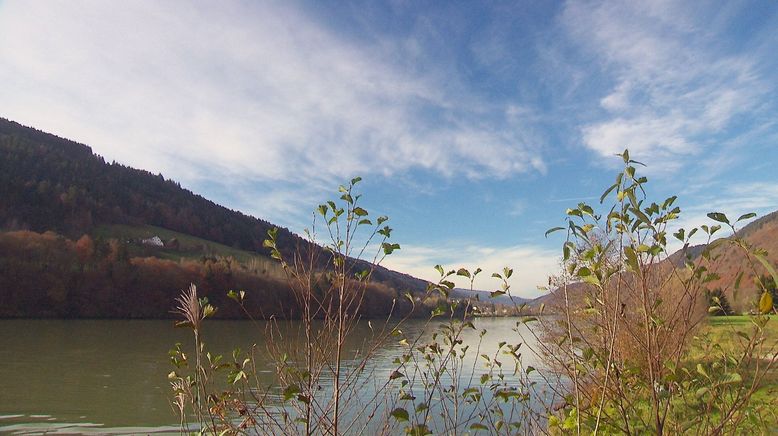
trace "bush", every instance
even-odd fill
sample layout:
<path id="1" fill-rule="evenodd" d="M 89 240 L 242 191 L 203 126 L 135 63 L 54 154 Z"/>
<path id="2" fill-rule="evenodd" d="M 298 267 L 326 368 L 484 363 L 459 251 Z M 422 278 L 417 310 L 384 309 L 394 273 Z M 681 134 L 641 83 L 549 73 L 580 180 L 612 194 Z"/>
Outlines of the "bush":
<path id="1" fill-rule="evenodd" d="M 768 431 L 773 424 L 751 400 L 778 363 L 778 345 L 765 341 L 766 314 L 773 310 L 771 293 L 763 291 L 750 330 L 740 330 L 738 347 L 723 347 L 698 334 L 708 311 L 725 311 L 723 293 L 711 294 L 712 309 L 705 300 L 707 284 L 715 280 L 716 248 L 724 243 L 739 247 L 753 273 L 760 263 L 776 278 L 765 252 L 748 244 L 736 234 L 735 224 L 754 215 L 746 214 L 733 223 L 721 212 L 707 215 L 718 224 L 669 233 L 681 212 L 674 197 L 651 203 L 646 196 L 647 178 L 637 176 L 637 163 L 623 152 L 624 169 L 602 196 L 603 213 L 584 203 L 567 210 L 565 226 L 551 229 L 545 235 L 564 230 L 561 274 L 551 281 L 558 287 L 537 310 L 541 315 L 517 317 L 514 336 L 499 343 L 497 352 L 489 355 L 463 344 L 464 335 L 486 336 L 469 321 L 469 302 L 457 303 L 448 299 L 456 277 L 473 282 L 481 270 L 436 268 L 441 278 L 423 294 L 392 302 L 411 306 L 409 313 L 420 310 L 417 301 L 432 305 L 427 332 L 413 335 L 402 331 L 404 318 L 374 326 L 374 340 L 364 346 L 357 365 L 343 367 L 343 349 L 367 299 L 386 302 L 386 291 L 367 295 L 372 269 L 358 270 L 355 260 L 373 247 L 372 267 L 400 246 L 389 241 L 391 230 L 382 216 L 373 221 L 353 191 L 360 178 L 340 188 L 340 205 L 330 201 L 316 209 L 324 224 L 327 269 L 312 251 L 299 251 L 289 260 L 277 248 L 273 231 L 265 243 L 282 266 L 300 310 L 301 328 L 293 333 L 271 324 L 266 352 L 273 357 L 278 384 L 268 387 L 257 383 L 253 354 L 236 351 L 228 362 L 207 352 L 201 339 L 202 320 L 215 310 L 204 300 L 198 300 L 194 287 L 181 296 L 179 310 L 195 334 L 194 360 L 179 344 L 170 354 L 176 369 L 170 375 L 184 430 L 187 417 L 196 417 L 201 430 L 214 433 L 251 431 L 279 434 L 359 433 L 456 434 L 483 431 L 494 433 L 698 433 L 713 434 Z M 366 372 L 366 364 L 381 346 L 394 342 L 403 352 L 388 377 Z M 502 284 L 493 296 L 509 295 L 512 269 L 491 274 Z M 522 355 L 532 343 L 531 352 L 545 359 L 543 369 L 525 365 Z M 689 250 L 691 236 L 701 231 L 708 240 L 700 250 Z M 671 236 L 684 245 L 679 258 L 667 251 Z M 212 381 L 224 372 L 229 386 L 216 392 Z M 246 293 L 231 290 L 229 296 L 243 306 Z M 724 224 L 733 236 L 714 240 Z M 282 397 L 280 407 L 266 400 L 276 392 Z M 705 348 L 704 358 L 694 357 L 689 350 Z M 317 243 L 315 231 L 306 232 L 311 243 Z M 524 306 L 515 308 L 518 314 L 526 314 Z M 528 334 L 537 341 L 524 341 Z"/>

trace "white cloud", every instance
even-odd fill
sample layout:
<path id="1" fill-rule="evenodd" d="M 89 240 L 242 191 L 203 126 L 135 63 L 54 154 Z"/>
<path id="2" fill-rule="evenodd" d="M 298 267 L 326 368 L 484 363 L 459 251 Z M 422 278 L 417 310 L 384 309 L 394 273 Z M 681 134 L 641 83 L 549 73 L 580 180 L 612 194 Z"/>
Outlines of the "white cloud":
<path id="1" fill-rule="evenodd" d="M 477 276 L 474 285 L 475 289 L 492 291 L 498 289 L 501 282 L 490 275 L 494 272 L 502 272 L 505 267 L 513 268 L 514 272 L 509 282 L 511 286 L 511 294 L 518 297 L 533 298 L 544 293 L 538 290 L 538 286 L 547 286 L 549 275 L 558 273 L 560 256 L 559 251 L 528 245 L 519 245 L 503 247 L 493 247 L 464 244 L 460 246 L 451 244 L 441 247 L 434 247 L 402 244 L 402 249 L 389 256 L 383 264 L 389 268 L 404 272 L 436 283 L 440 277 L 434 266 L 440 263 L 446 270 L 457 269 L 463 267 L 473 271 L 479 267 L 484 271 Z M 457 277 L 455 283 L 461 287 L 469 287 L 469 282 L 463 277 Z"/>
<path id="2" fill-rule="evenodd" d="M 0 7 L 0 97 L 5 117 L 87 143 L 109 158 L 173 177 L 189 185 L 210 183 L 243 189 L 248 179 L 255 183 L 295 183 L 302 197 L 311 197 L 321 185 L 329 186 L 354 175 L 394 175 L 416 167 L 449 176 L 506 177 L 520 172 L 545 170 L 538 144 L 521 135 L 506 108 L 479 100 L 460 88 L 445 85 L 446 74 L 434 70 L 419 72 L 397 62 L 395 52 L 406 50 L 404 42 L 376 44 L 345 39 L 287 2 L 197 4 L 148 1 L 113 3 L 95 1 L 23 2 L 5 1 Z M 271 203 L 287 201 L 275 195 L 267 198 L 268 209 L 255 210 L 264 216 L 286 206 Z"/>
<path id="3" fill-rule="evenodd" d="M 560 19 L 574 41 L 594 54 L 598 64 L 612 80 L 612 87 L 599 102 L 606 115 L 592 117 L 581 128 L 584 145 L 603 156 L 611 156 L 629 146 L 632 156 L 651 161 L 649 172 L 673 172 L 683 167 L 686 157 L 699 154 L 711 146 L 711 137 L 727 130 L 739 115 L 755 113 L 769 85 L 759 77 L 756 54 L 732 54 L 721 51 L 716 29 L 702 17 L 706 14 L 692 14 L 685 10 L 689 3 L 672 1 L 656 2 L 605 1 L 595 2 L 570 1 Z"/>

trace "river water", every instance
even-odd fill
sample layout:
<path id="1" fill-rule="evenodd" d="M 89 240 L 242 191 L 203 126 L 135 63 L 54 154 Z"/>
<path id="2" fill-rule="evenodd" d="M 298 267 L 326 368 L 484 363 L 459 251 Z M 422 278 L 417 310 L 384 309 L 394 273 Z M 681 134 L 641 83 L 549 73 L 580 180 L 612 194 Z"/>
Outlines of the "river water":
<path id="1" fill-rule="evenodd" d="M 171 395 L 167 375 L 173 368 L 168 359 L 168 352 L 177 341 L 191 347 L 190 330 L 174 328 L 172 321 L 144 320 L 0 320 L 0 433 L 105 433 L 124 434 L 167 432 L 178 432 L 178 418 L 170 403 Z M 206 321 L 203 339 L 212 351 L 228 354 L 234 346 L 247 347 L 257 343 L 257 350 L 263 351 L 267 324 L 244 321 Z M 480 341 L 481 352 L 492 353 L 500 341 L 519 342 L 516 318 L 482 318 L 475 320 L 476 330 L 467 330 L 462 341 L 474 349 L 479 346 L 479 330 L 486 329 L 489 333 Z M 402 354 L 402 347 L 394 341 L 389 341 L 380 348 L 369 363 L 374 366 L 372 374 L 390 374 L 395 368 L 394 359 Z M 356 326 L 348 344 L 350 356 L 371 336 L 374 320 L 369 327 L 366 321 Z M 437 323 L 429 325 L 422 321 L 410 320 L 401 327 L 408 336 L 428 335 Z M 267 369 L 267 377 L 274 377 L 272 361 L 263 361 L 265 353 L 257 352 L 258 367 Z M 298 327 L 297 322 L 285 322 L 280 328 L 292 330 Z M 525 363 L 540 367 L 539 363 L 525 353 Z M 531 340 L 531 335 L 523 334 L 524 342 Z"/>

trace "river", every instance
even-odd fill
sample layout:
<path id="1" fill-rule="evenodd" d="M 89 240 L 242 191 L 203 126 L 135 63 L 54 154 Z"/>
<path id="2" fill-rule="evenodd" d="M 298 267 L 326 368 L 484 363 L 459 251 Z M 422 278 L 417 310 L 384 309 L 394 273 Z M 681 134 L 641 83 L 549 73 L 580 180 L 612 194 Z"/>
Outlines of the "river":
<path id="1" fill-rule="evenodd" d="M 136 433 L 177 432 L 178 419 L 170 403 L 171 394 L 167 375 L 173 368 L 168 359 L 168 352 L 177 341 L 190 347 L 191 331 L 173 327 L 172 321 L 148 320 L 0 320 L 0 433 Z M 247 347 L 256 342 L 258 349 L 264 348 L 266 324 L 246 321 L 206 321 L 204 337 L 209 349 L 226 354 L 235 346 Z M 517 338 L 515 318 L 480 318 L 475 321 L 476 330 L 468 330 L 462 339 L 474 349 L 478 346 L 480 329 L 488 331 L 481 344 L 483 352 L 492 353 L 498 342 Z M 380 348 L 370 363 L 374 368 L 373 374 L 390 373 L 394 368 L 393 360 L 402 354 L 402 348 L 394 341 L 390 341 Z M 348 345 L 354 351 L 372 331 L 366 322 L 361 322 L 354 330 Z M 432 327 L 421 321 L 412 320 L 405 323 L 402 328 L 408 336 L 427 334 Z M 259 367 L 266 367 L 268 377 L 272 377 L 273 363 L 261 360 L 266 353 L 257 353 Z M 287 322 L 282 328 L 294 329 L 296 322 Z M 529 365 L 541 366 L 530 357 Z M 524 341 L 531 340 L 530 335 L 524 334 Z"/>

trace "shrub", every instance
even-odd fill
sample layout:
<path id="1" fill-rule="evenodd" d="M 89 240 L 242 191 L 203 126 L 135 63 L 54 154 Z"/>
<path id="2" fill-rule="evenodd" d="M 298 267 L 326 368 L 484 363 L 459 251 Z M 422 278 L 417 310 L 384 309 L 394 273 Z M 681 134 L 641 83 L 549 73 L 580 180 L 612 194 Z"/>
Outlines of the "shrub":
<path id="1" fill-rule="evenodd" d="M 261 433 L 290 434 L 395 433 L 401 430 L 408 434 L 513 433 L 686 433 L 722 434 L 737 431 L 770 431 L 769 411 L 751 400 L 778 363 L 778 345 L 766 341 L 767 314 L 775 309 L 764 279 L 759 281 L 762 292 L 749 328 L 735 332 L 741 340 L 736 347 L 724 347 L 699 333 L 708 312 L 725 311 L 723 295 L 708 294 L 716 305 L 709 308 L 705 298 L 708 283 L 716 280 L 716 249 L 724 243 L 739 247 L 753 274 L 760 263 L 776 281 L 776 273 L 763 252 L 737 235 L 735 224 L 754 215 L 744 214 L 734 223 L 717 211 L 708 215 L 716 224 L 670 232 L 681 211 L 674 196 L 655 203 L 648 200 L 646 178 L 636 175 L 639 164 L 623 152 L 624 168 L 600 199 L 603 213 L 584 203 L 567 210 L 566 224 L 545 233 L 567 232 L 562 248 L 562 273 L 550 281 L 557 287 L 537 310 L 541 315 L 517 317 L 513 337 L 500 341 L 493 355 L 480 351 L 486 330 L 478 331 L 471 320 L 469 302 L 458 303 L 448 299 L 456 277 L 473 283 L 480 270 L 436 268 L 441 278 L 423 294 L 392 301 L 393 308 L 405 303 L 413 311 L 433 304 L 426 330 L 414 335 L 403 331 L 404 318 L 369 325 L 374 339 L 362 345 L 356 365 L 344 367 L 344 347 L 367 301 L 388 301 L 387 289 L 368 284 L 374 267 L 400 246 L 389 241 L 391 230 L 382 216 L 373 221 L 353 191 L 360 178 L 340 188 L 340 204 L 331 201 L 318 207 L 318 217 L 324 221 L 326 260 L 317 259 L 318 250 L 299 250 L 287 259 L 277 247 L 273 230 L 265 244 L 283 268 L 300 312 L 300 328 L 289 330 L 274 321 L 266 331 L 266 352 L 274 359 L 277 384 L 263 387 L 258 381 L 254 347 L 249 353 L 235 352 L 230 360 L 207 353 L 200 333 L 202 319 L 215 311 L 206 300 L 198 300 L 194 286 L 182 296 L 179 310 L 195 334 L 194 360 L 180 344 L 170 353 L 176 369 L 170 376 L 184 429 L 187 416 L 196 418 L 203 432 L 242 432 L 248 428 Z M 367 365 L 381 346 L 393 342 L 403 350 L 390 375 L 380 378 Z M 492 296 L 510 295 L 511 268 L 492 274 L 501 284 Z M 544 359 L 544 368 L 528 366 L 521 355 L 528 351 Z M 691 237 L 700 231 L 707 239 L 702 249 L 689 250 Z M 671 256 L 668 242 L 673 237 L 683 246 L 679 255 Z M 359 269 L 357 260 L 373 248 L 368 269 Z M 713 239 L 724 224 L 732 231 L 732 237 Z M 243 306 L 246 293 L 232 290 L 228 295 Z M 217 390 L 213 381 L 223 371 L 228 384 Z M 476 348 L 463 344 L 467 334 L 479 337 Z M 305 231 L 311 246 L 318 242 L 315 231 Z M 280 406 L 267 400 L 276 393 L 282 399 Z M 522 305 L 515 312 L 527 315 Z M 693 350 L 706 350 L 700 357 Z"/>

